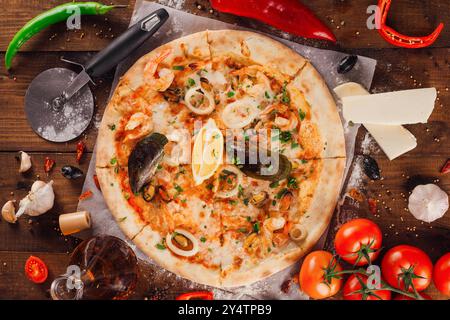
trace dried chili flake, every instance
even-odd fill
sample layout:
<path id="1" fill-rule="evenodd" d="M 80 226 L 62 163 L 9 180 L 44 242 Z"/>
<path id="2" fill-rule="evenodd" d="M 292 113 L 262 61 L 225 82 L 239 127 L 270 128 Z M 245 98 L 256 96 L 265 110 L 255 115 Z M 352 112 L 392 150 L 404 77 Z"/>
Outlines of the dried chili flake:
<path id="1" fill-rule="evenodd" d="M 82 201 L 87 199 L 93 196 L 93 194 L 91 190 L 87 190 L 87 191 L 80 195 L 79 200 Z"/>
<path id="2" fill-rule="evenodd" d="M 94 182 L 96 187 L 97 187 L 97 189 L 101 191 L 101 188 L 99 182 L 98 177 L 95 173 L 93 176 L 93 178 Z"/>
<path id="3" fill-rule="evenodd" d="M 83 141 L 79 141 L 77 144 L 76 149 L 76 162 L 79 163 L 85 151 L 86 147 L 85 143 Z"/>
<path id="4" fill-rule="evenodd" d="M 369 210 L 373 215 L 377 214 L 377 205 L 376 200 L 375 200 L 371 198 L 368 199 Z"/>
<path id="5" fill-rule="evenodd" d="M 44 165 L 44 169 L 46 173 L 49 173 L 51 171 L 55 164 L 55 161 L 54 160 L 49 158 L 50 157 L 46 157 L 45 160 Z"/>
<path id="6" fill-rule="evenodd" d="M 445 164 L 441 170 L 442 175 L 443 174 L 447 174 L 450 173 L 450 159 L 448 159 Z"/>

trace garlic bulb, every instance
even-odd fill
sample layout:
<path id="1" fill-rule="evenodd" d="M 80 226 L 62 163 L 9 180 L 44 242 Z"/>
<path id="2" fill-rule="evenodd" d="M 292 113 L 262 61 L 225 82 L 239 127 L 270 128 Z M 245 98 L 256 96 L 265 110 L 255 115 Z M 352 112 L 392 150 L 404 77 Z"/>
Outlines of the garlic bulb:
<path id="1" fill-rule="evenodd" d="M 20 165 L 19 171 L 20 173 L 24 173 L 26 172 L 32 167 L 31 158 L 27 153 L 23 151 L 19 151 Z"/>
<path id="2" fill-rule="evenodd" d="M 23 214 L 26 214 L 30 216 L 38 216 L 48 211 L 53 207 L 55 195 L 52 187 L 53 181 L 48 182 L 50 183 L 44 183 L 41 181 L 36 181 L 33 185 L 29 194 L 19 202 L 19 209 L 15 217 L 19 217 Z"/>
<path id="3" fill-rule="evenodd" d="M 436 185 L 432 184 L 426 185 L 418 185 L 413 191 L 409 198 L 408 208 L 412 215 L 417 219 L 426 222 L 430 223 L 444 216 L 449 208 L 449 199 L 447 194 L 441 189 Z"/>
<path id="4" fill-rule="evenodd" d="M 15 215 L 15 210 L 14 201 L 10 201 L 12 200 L 9 201 L 8 200 L 2 208 L 1 213 L 4 220 L 10 223 L 14 223 L 18 220 L 17 219 Z"/>

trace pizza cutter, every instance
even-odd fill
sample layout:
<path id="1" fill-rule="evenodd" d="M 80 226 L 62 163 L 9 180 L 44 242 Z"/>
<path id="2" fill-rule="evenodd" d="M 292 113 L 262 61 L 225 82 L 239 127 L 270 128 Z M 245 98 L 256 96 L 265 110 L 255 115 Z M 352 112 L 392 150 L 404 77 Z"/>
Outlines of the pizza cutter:
<path id="1" fill-rule="evenodd" d="M 104 49 L 95 55 L 85 66 L 81 66 L 83 70 L 78 74 L 68 69 L 62 68 L 52 68 L 41 73 L 32 81 L 25 95 L 25 111 L 29 122 L 33 130 L 44 139 L 54 142 L 66 142 L 74 139 L 81 135 L 89 125 L 94 113 L 94 99 L 88 84 L 94 78 L 102 75 L 109 71 L 146 41 L 151 36 L 166 22 L 169 16 L 167 10 L 159 9 L 144 18 L 126 31 Z"/>

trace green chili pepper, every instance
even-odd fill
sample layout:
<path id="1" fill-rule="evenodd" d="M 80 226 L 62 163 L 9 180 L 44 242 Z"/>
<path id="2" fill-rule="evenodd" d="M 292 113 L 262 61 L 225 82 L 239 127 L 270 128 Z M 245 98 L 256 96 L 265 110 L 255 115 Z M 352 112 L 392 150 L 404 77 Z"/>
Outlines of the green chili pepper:
<path id="1" fill-rule="evenodd" d="M 122 7 L 128 7 L 125 5 L 105 5 L 95 2 L 70 2 L 65 4 L 60 5 L 40 14 L 25 24 L 15 35 L 9 44 L 5 57 L 5 63 L 6 69 L 10 69 L 14 57 L 22 45 L 37 33 L 49 26 L 66 20 L 78 11 L 82 15 L 103 15 L 115 8 Z"/>

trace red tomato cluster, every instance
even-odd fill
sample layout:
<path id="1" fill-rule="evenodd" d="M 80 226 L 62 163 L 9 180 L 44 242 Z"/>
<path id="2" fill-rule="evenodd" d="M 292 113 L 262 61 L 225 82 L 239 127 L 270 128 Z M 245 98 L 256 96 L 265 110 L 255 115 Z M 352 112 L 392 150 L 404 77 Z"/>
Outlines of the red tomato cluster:
<path id="1" fill-rule="evenodd" d="M 420 249 L 409 245 L 399 245 L 388 250 L 381 261 L 382 284 L 380 289 L 373 289 L 368 286 L 369 278 L 364 269 L 350 270 L 343 270 L 336 257 L 326 251 L 315 251 L 306 256 L 300 270 L 299 283 L 302 291 L 314 299 L 324 299 L 335 295 L 343 288 L 343 297 L 347 300 L 391 300 L 393 292 L 398 293 L 393 300 L 414 300 L 419 299 L 432 300 L 429 296 L 423 293 L 433 280 L 436 287 L 442 294 L 450 297 L 450 252 L 438 260 L 434 267 L 428 255 Z M 376 260 L 382 247 L 382 234 L 380 228 L 372 221 L 365 219 L 355 219 L 345 224 L 338 230 L 334 242 L 336 253 L 339 258 L 358 267 L 370 265 Z M 351 274 L 344 284 L 343 278 L 344 274 Z"/>

